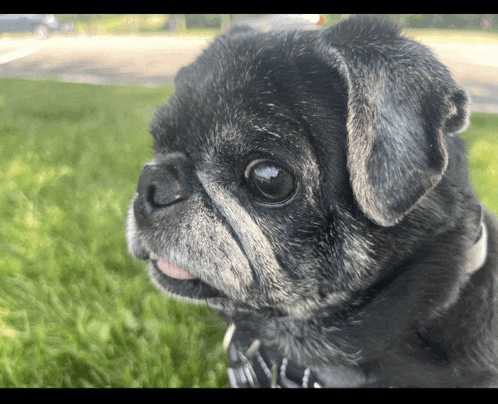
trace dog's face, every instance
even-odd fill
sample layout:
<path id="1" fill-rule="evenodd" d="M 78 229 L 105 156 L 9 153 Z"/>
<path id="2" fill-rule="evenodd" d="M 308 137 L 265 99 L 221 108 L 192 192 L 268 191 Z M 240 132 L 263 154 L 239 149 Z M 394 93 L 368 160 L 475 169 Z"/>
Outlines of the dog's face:
<path id="1" fill-rule="evenodd" d="M 150 275 L 155 284 L 170 295 L 208 304 L 224 310 L 248 310 L 276 316 L 310 317 L 324 308 L 354 301 L 364 290 L 389 275 L 382 268 L 393 268 L 424 239 L 443 229 L 451 212 L 445 212 L 434 189 L 441 180 L 448 164 L 447 137 L 467 126 L 466 95 L 453 82 L 445 68 L 424 47 L 399 36 L 395 30 L 370 21 L 356 20 L 323 31 L 259 33 L 241 29 L 217 39 L 193 64 L 180 71 L 175 82 L 177 90 L 166 106 L 158 110 L 152 124 L 155 155 L 140 175 L 137 192 L 129 207 L 127 236 L 130 250 L 139 259 L 150 259 Z"/>

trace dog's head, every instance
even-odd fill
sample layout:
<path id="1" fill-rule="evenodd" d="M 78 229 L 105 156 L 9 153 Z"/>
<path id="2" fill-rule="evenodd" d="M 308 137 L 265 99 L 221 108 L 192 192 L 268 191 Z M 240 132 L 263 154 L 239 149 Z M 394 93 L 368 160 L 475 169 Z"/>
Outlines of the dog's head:
<path id="1" fill-rule="evenodd" d="M 449 137 L 467 127 L 467 96 L 452 80 L 449 73 L 424 46 L 400 36 L 397 30 L 380 22 L 360 18 L 347 20 L 327 30 L 262 33 L 240 28 L 217 39 L 193 64 L 181 70 L 175 80 L 176 90 L 166 106 L 158 110 L 152 123 L 155 155 L 140 175 L 137 192 L 130 205 L 127 231 L 129 248 L 138 259 L 150 259 L 150 276 L 157 286 L 171 295 L 229 310 L 254 310 L 275 315 L 309 316 L 324 307 L 336 305 L 350 299 L 386 275 L 381 268 L 394 267 L 415 244 L 444 228 L 447 213 L 438 208 L 442 193 L 434 192 L 444 176 L 449 161 L 447 144 Z M 420 223 L 430 219 L 430 228 Z"/>

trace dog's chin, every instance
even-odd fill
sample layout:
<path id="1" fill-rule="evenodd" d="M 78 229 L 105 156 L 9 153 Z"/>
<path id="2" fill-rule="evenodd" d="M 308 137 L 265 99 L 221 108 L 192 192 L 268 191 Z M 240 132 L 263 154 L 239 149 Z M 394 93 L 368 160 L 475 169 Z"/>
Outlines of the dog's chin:
<path id="1" fill-rule="evenodd" d="M 157 288 L 170 296 L 174 298 L 189 301 L 198 304 L 204 304 L 217 309 L 225 309 L 233 306 L 233 302 L 222 292 L 208 284 L 198 278 L 188 277 L 177 278 L 167 275 L 160 267 L 157 260 L 151 259 L 148 267 L 150 279 Z"/>

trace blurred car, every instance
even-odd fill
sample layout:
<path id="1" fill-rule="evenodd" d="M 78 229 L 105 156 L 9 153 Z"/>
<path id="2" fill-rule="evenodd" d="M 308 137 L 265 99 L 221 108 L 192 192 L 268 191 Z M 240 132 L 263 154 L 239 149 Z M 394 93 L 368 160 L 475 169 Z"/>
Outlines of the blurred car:
<path id="1" fill-rule="evenodd" d="M 70 21 L 61 21 L 52 14 L 0 14 L 0 33 L 5 32 L 25 32 L 29 31 L 33 32 L 34 36 L 39 39 L 44 39 L 50 36 L 52 32 L 56 31 L 65 33 L 74 31 L 74 24 Z"/>
<path id="2" fill-rule="evenodd" d="M 259 17 L 244 17 L 236 19 L 231 23 L 231 27 L 238 26 L 248 26 L 260 31 L 284 30 L 295 29 L 320 29 L 324 21 L 323 17 L 319 14 L 272 14 Z"/>

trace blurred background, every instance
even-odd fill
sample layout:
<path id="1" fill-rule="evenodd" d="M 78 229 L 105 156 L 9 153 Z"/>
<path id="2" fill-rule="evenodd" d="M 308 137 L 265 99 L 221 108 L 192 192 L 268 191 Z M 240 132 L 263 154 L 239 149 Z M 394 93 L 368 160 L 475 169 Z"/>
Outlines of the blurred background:
<path id="1" fill-rule="evenodd" d="M 32 78 L 55 77 L 63 81 L 82 82 L 94 84 L 123 84 L 136 83 L 147 86 L 154 86 L 171 83 L 179 68 L 193 61 L 198 53 L 217 35 L 236 25 L 248 24 L 261 30 L 297 28 L 302 29 L 322 29 L 335 24 L 350 14 L 157 14 L 135 15 L 81 14 L 8 14 L 0 16 L 0 77 L 28 77 Z M 394 21 L 403 28 L 406 35 L 424 43 L 449 67 L 458 82 L 471 93 L 474 111 L 498 112 L 498 18 L 498 14 L 385 14 L 380 16 Z"/>
<path id="2" fill-rule="evenodd" d="M 240 23 L 263 29 L 324 29 L 351 15 L 333 14 L 270 15 L 204 14 L 109 15 L 105 14 L 0 14 L 0 221 L 0 387 L 228 387 L 222 340 L 227 327 L 211 309 L 169 299 L 158 292 L 148 280 L 145 263 L 133 259 L 127 251 L 125 236 L 126 215 L 141 169 L 153 155 L 149 124 L 155 109 L 166 102 L 174 91 L 173 80 L 178 69 L 190 63 L 219 34 Z M 467 144 L 471 179 L 478 196 L 485 206 L 498 215 L 498 14 L 419 15 L 399 14 L 381 16 L 401 24 L 406 35 L 427 45 L 448 66 L 457 81 L 466 88 L 472 98 L 471 126 L 462 136 Z"/>
<path id="3" fill-rule="evenodd" d="M 278 20 L 291 19 L 298 22 L 306 20 L 310 23 L 326 27 L 335 24 L 344 18 L 353 14 L 251 14 L 144 14 L 140 15 L 98 14 L 58 14 L 54 16 L 61 21 L 69 21 L 73 23 L 74 31 L 78 33 L 84 32 L 118 34 L 124 34 L 132 32 L 138 32 L 145 33 L 167 31 L 173 32 L 200 31 L 212 31 L 219 32 L 229 28 L 233 23 L 243 20 L 260 20 L 262 23 L 269 18 L 279 25 Z M 381 14 L 380 17 L 391 19 L 406 28 L 434 29 L 447 29 L 472 30 L 481 29 L 494 30 L 498 29 L 498 14 Z"/>

